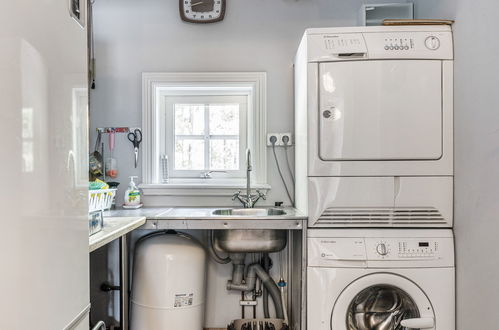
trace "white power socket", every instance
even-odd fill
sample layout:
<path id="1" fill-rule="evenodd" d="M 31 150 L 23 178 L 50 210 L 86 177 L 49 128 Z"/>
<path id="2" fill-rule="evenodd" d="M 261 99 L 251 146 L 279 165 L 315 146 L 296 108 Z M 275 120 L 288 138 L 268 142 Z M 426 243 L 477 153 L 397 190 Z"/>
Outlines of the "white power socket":
<path id="1" fill-rule="evenodd" d="M 271 138 L 274 137 L 275 137 L 276 141 L 274 144 L 275 146 L 280 146 L 282 142 L 282 140 L 280 138 L 280 134 L 278 133 L 268 133 L 267 136 L 267 146 L 270 146 L 270 148 L 273 144 L 271 141 Z"/>
<path id="2" fill-rule="evenodd" d="M 293 145 L 292 134 L 293 133 L 284 133 L 280 134 L 279 140 L 282 146 L 287 145 L 284 142 L 284 138 L 287 137 L 288 139 L 287 146 L 291 146 Z"/>
<path id="3" fill-rule="evenodd" d="M 287 145 L 289 146 L 293 145 L 292 134 L 290 133 L 268 133 L 267 136 L 267 146 L 271 147 L 273 145 L 271 141 L 271 138 L 274 137 L 276 138 L 275 146 L 284 146 L 283 138 L 286 136 L 288 137 L 289 141 Z"/>

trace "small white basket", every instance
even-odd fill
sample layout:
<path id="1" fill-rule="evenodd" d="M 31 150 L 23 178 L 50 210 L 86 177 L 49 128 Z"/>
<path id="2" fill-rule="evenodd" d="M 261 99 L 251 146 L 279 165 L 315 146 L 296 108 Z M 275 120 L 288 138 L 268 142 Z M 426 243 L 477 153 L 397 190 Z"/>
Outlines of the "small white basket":
<path id="1" fill-rule="evenodd" d="M 100 190 L 89 190 L 89 212 L 102 211 L 110 209 L 112 205 L 117 189 L 102 189 Z"/>

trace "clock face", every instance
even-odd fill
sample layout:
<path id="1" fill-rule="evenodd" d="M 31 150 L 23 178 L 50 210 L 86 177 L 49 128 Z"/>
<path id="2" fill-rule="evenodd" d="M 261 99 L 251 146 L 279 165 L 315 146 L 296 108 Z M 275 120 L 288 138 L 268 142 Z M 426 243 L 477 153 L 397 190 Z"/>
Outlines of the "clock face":
<path id="1" fill-rule="evenodd" d="M 225 13 L 226 4 L 226 0 L 179 0 L 179 5 L 180 13 L 182 20 L 189 22 L 196 23 L 210 23 L 217 22 L 223 20 Z"/>

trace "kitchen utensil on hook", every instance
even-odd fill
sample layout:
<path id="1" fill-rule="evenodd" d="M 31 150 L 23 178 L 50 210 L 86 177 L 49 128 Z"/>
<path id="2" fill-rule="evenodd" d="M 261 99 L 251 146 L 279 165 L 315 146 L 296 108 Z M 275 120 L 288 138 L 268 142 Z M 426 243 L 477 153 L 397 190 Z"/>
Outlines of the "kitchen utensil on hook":
<path id="1" fill-rule="evenodd" d="M 132 143 L 134 148 L 135 162 L 135 168 L 137 168 L 138 162 L 138 156 L 140 143 L 142 142 L 142 133 L 140 129 L 136 129 L 132 132 L 128 133 L 127 138 L 128 136 L 128 140 Z"/>
<path id="2" fill-rule="evenodd" d="M 112 131 L 109 134 L 109 143 L 110 157 L 107 159 L 106 164 L 106 175 L 113 179 L 117 178 L 118 174 L 117 162 L 115 158 L 114 157 L 115 137 L 115 133 L 116 132 Z"/>
<path id="3" fill-rule="evenodd" d="M 99 149 L 101 142 L 102 133 L 99 130 L 96 140 L 96 142 L 93 153 L 92 152 L 89 156 L 89 167 L 91 179 L 94 180 L 99 177 L 103 176 L 103 170 L 102 166 L 103 160 L 102 154 L 99 151 Z"/>

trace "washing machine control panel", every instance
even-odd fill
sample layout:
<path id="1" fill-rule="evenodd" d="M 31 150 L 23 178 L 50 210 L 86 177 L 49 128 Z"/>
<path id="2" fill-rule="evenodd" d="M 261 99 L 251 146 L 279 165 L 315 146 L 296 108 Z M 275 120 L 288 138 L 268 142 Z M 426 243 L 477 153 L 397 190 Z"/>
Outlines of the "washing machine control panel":
<path id="1" fill-rule="evenodd" d="M 398 243 L 398 256 L 402 258 L 419 258 L 423 257 L 432 258 L 438 253 L 438 242 L 429 240 L 416 241 L 402 241 Z"/>
<path id="2" fill-rule="evenodd" d="M 356 235 L 359 230 L 310 230 L 307 240 L 308 251 L 308 267 L 368 267 L 382 268 L 413 267 L 449 267 L 454 266 L 454 247 L 453 238 L 448 230 L 440 230 L 443 237 L 438 237 L 435 233 L 424 237 L 424 230 L 415 231 L 422 236 L 402 237 L 393 235 L 388 228 L 385 237 L 374 235 L 385 230 L 366 230 L 366 234 L 373 234 L 369 237 L 360 237 Z M 329 231 L 342 233 L 344 237 L 337 237 L 325 236 Z M 405 234 L 400 229 L 394 233 Z M 410 234 L 411 230 L 406 230 Z"/>
<path id="3" fill-rule="evenodd" d="M 439 245 L 438 240 L 430 239 L 419 239 L 415 238 L 401 239 L 383 239 L 367 238 L 366 241 L 368 259 L 372 260 L 387 259 L 391 260 L 404 259 L 433 259 L 438 257 L 439 253 Z"/>

